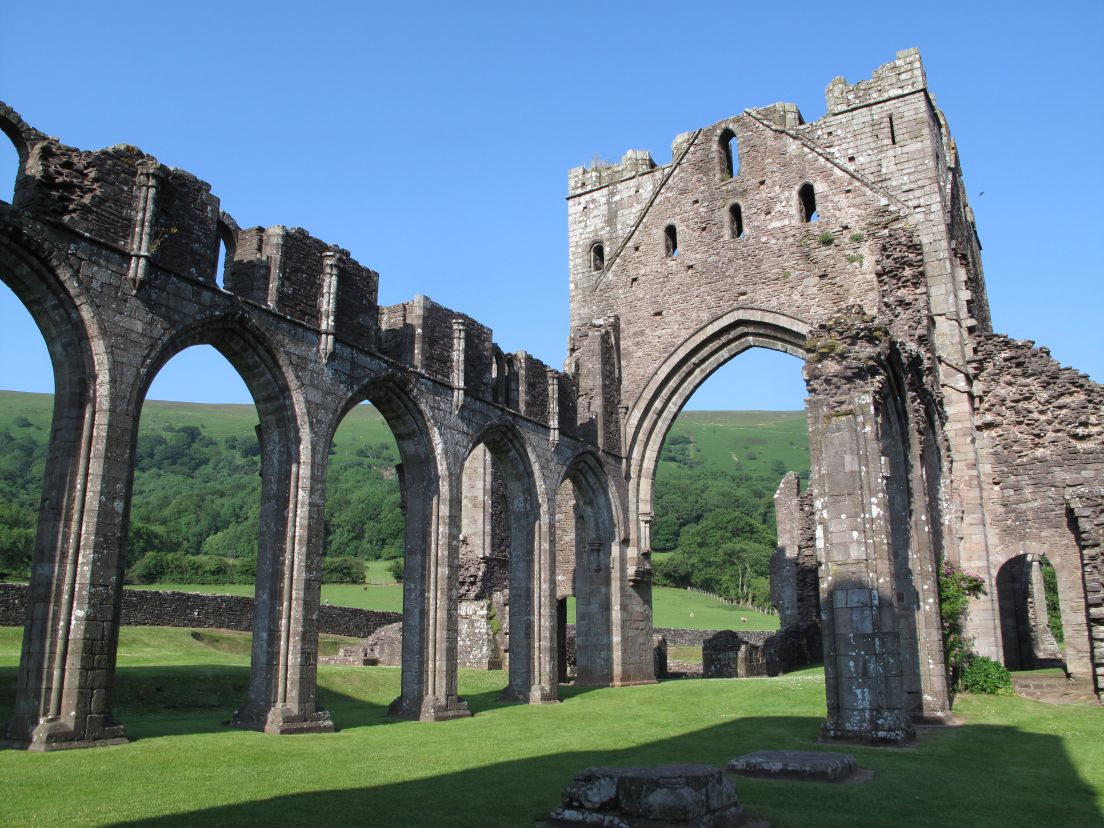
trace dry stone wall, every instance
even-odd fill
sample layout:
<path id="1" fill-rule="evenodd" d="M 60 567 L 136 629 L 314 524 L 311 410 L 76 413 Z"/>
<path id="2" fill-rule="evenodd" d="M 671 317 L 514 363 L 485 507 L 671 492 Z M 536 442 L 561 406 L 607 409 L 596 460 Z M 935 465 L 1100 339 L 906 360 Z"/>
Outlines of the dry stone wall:
<path id="1" fill-rule="evenodd" d="M 121 626 L 197 627 L 252 631 L 254 619 L 254 599 L 248 597 L 169 591 L 128 589 L 123 591 L 120 618 Z M 323 605 L 319 614 L 319 633 L 359 638 L 366 638 L 382 627 L 402 620 L 402 615 L 398 613 Z M 24 585 L 0 584 L 0 626 L 24 626 L 28 588 Z"/>

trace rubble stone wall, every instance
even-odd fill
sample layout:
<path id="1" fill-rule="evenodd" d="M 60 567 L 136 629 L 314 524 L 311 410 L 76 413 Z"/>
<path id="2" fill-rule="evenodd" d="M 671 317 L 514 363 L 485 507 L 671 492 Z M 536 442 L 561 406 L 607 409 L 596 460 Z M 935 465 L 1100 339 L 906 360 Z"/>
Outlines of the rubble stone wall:
<path id="1" fill-rule="evenodd" d="M 990 462 L 983 470 L 988 482 L 989 517 L 994 535 L 990 570 L 995 574 L 1012 559 L 1025 554 L 1045 555 L 1057 571 L 1067 669 L 1077 677 L 1096 673 L 1091 613 L 1090 584 L 1099 584 L 1099 576 L 1093 575 L 1095 553 L 1091 551 L 1099 512 L 1093 513 L 1094 500 L 1081 493 L 1104 484 L 1104 387 L 1054 360 L 1047 349 L 999 335 L 978 337 L 977 354 L 971 365 L 975 377 L 973 386 L 978 431 L 989 450 Z M 1079 503 L 1080 515 L 1070 511 L 1073 500 Z"/>
<path id="2" fill-rule="evenodd" d="M 169 591 L 125 589 L 123 593 L 120 623 L 124 626 L 196 627 L 252 631 L 254 616 L 254 599 L 249 597 Z M 403 620 L 400 613 L 323 605 L 320 609 L 319 632 L 323 634 L 365 638 L 381 627 Z M 0 626 L 24 626 L 28 586 L 15 584 L 0 584 Z"/>

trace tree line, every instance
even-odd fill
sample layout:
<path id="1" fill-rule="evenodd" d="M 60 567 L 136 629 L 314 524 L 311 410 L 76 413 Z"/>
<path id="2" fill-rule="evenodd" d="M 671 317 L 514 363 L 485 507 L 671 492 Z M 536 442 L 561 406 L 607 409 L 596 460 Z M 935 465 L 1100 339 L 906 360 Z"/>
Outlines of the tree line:
<path id="1" fill-rule="evenodd" d="M 260 495 L 260 449 L 252 429 L 218 439 L 201 426 L 165 424 L 140 430 L 135 457 L 135 471 L 124 566 L 128 583 L 253 583 L 256 573 Z M 327 479 L 327 502 L 325 512 L 323 581 L 363 583 L 365 560 L 402 559 L 405 527 L 395 469 L 399 454 L 392 440 L 360 440 L 343 456 L 334 442 Z M 29 576 L 47 447 L 48 429 L 21 416 L 0 431 L 0 576 L 21 579 Z"/>

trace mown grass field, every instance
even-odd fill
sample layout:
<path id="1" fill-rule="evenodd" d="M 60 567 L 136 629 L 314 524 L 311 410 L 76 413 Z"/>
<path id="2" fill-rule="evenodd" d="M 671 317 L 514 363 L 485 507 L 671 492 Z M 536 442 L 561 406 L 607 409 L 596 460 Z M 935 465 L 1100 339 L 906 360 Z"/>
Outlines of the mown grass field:
<path id="1" fill-rule="evenodd" d="M 460 687 L 476 714 L 472 719 L 436 724 L 392 721 L 385 706 L 398 692 L 399 670 L 392 668 L 321 667 L 319 700 L 331 710 L 340 733 L 278 737 L 228 729 L 219 724 L 246 697 L 247 659 L 235 651 L 248 638 L 234 633 L 235 646 L 220 649 L 193 638 L 189 630 L 124 628 L 115 706 L 133 741 L 123 746 L 46 754 L 0 751 L 0 776 L 5 782 L 0 824 L 56 826 L 111 825 L 200 826 L 212 825 L 527 826 L 551 810 L 575 772 L 594 764 L 653 766 L 673 762 L 723 763 L 736 755 L 760 748 L 832 749 L 815 741 L 824 712 L 823 676 L 814 669 L 775 679 L 673 681 L 642 687 L 590 690 L 561 687 L 562 704 L 547 706 L 505 705 L 496 700 L 506 678 L 502 672 L 462 671 Z M 911 749 L 847 747 L 875 777 L 863 785 L 833 785 L 741 779 L 736 783 L 746 812 L 775 826 L 1075 826 L 1099 826 L 1104 805 L 1104 710 L 1088 707 L 1054 707 L 1013 697 L 959 698 L 960 726 L 931 730 Z M 20 631 L 6 627 L 0 630 L 0 709 L 11 710 Z"/>

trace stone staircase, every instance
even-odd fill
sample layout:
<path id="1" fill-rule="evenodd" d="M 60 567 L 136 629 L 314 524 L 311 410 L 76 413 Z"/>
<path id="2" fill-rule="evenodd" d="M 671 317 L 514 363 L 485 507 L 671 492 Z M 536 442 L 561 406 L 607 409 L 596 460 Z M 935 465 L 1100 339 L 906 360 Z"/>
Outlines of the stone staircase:
<path id="1" fill-rule="evenodd" d="M 1100 703 L 1094 691 L 1091 681 L 1068 678 L 1060 675 L 1032 676 L 1020 676 L 1012 677 L 1013 689 L 1019 696 L 1051 704 Z"/>

